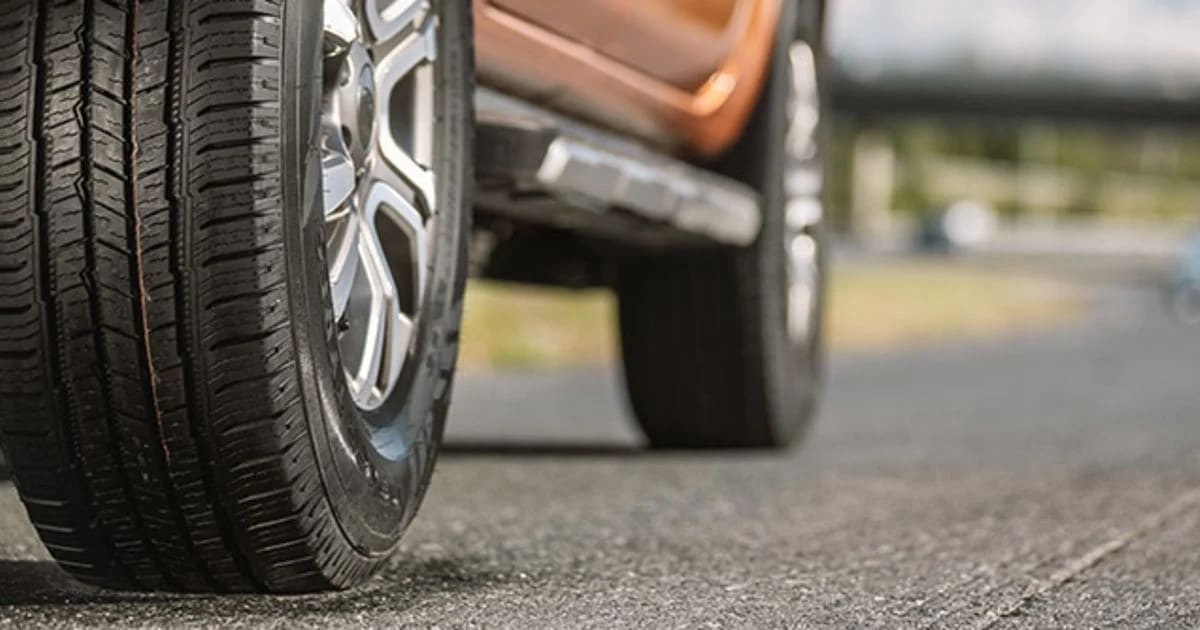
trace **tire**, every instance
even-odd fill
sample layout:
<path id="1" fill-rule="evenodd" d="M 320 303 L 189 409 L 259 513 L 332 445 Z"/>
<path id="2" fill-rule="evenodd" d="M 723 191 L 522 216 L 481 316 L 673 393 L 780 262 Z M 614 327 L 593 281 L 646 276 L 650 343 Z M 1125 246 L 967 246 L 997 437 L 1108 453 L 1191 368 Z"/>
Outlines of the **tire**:
<path id="1" fill-rule="evenodd" d="M 789 95 L 792 84 L 790 60 L 799 6 L 787 1 L 763 95 L 744 135 L 712 168 L 758 189 L 764 201 L 763 225 L 757 242 L 743 249 L 643 257 L 625 263 L 620 270 L 617 286 L 625 375 L 631 406 L 652 448 L 765 448 L 789 446 L 803 436 L 816 410 L 821 378 L 825 260 L 820 221 L 808 224 L 796 235 L 812 248 L 811 268 L 806 280 L 810 307 L 795 317 L 803 334 L 790 334 L 789 305 L 789 263 L 784 243 L 794 238 L 785 218 L 793 193 L 785 193 L 785 170 L 793 159 L 819 176 L 820 156 L 815 150 L 816 128 L 809 135 L 809 156 L 789 156 Z M 808 200 L 819 205 L 819 184 Z"/>
<path id="2" fill-rule="evenodd" d="M 0 432 L 19 493 L 44 544 L 65 570 L 86 583 L 117 589 L 216 592 L 305 592 L 349 587 L 364 581 L 385 561 L 413 516 L 429 483 L 450 395 L 466 270 L 470 173 L 472 57 L 469 7 L 465 1 L 437 3 L 437 59 L 432 64 L 439 116 L 433 135 L 438 204 L 422 319 L 411 346 L 411 372 L 391 405 L 375 412 L 411 419 L 416 438 L 403 454 L 383 451 L 373 439 L 380 425 L 350 397 L 331 303 L 320 146 L 324 41 L 321 3 L 272 0 L 0 0 Z"/>

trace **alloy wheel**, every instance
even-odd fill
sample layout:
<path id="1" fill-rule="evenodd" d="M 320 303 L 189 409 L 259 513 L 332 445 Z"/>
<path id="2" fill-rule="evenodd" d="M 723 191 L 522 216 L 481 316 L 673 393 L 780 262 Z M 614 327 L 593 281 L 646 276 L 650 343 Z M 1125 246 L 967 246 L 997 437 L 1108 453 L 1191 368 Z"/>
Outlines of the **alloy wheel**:
<path id="1" fill-rule="evenodd" d="M 397 394 L 421 324 L 437 209 L 437 175 L 434 170 L 435 74 L 438 20 L 428 0 L 324 0 L 324 71 L 321 145 L 327 256 L 333 309 L 346 381 L 355 405 L 364 412 L 376 411 Z"/>

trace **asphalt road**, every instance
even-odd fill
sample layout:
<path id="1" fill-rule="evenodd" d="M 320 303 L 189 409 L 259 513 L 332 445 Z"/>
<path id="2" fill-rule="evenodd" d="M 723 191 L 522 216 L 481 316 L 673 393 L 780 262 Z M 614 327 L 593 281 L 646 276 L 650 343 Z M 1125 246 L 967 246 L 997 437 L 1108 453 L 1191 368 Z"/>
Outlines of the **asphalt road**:
<path id="1" fill-rule="evenodd" d="M 453 419 L 450 452 L 443 456 L 426 506 L 391 567 L 367 588 L 344 594 L 287 598 L 128 596 L 91 591 L 72 584 L 44 559 L 11 487 L 0 483 L 0 625 L 280 626 L 611 627 L 884 627 L 889 628 L 1200 627 L 1200 329 L 1184 329 L 1127 308 L 1082 326 L 1005 341 L 836 359 L 826 413 L 804 450 L 783 454 L 655 454 L 642 451 L 622 409 L 615 379 L 608 371 L 463 377 Z"/>

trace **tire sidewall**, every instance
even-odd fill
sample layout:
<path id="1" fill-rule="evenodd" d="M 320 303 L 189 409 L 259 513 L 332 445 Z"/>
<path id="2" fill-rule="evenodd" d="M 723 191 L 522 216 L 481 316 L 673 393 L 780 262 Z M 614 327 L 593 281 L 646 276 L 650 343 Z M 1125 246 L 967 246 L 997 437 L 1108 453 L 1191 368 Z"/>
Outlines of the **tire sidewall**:
<path id="1" fill-rule="evenodd" d="M 346 385 L 339 351 L 326 260 L 319 140 L 322 17 L 319 3 L 287 3 L 285 59 L 296 67 L 290 73 L 285 62 L 285 82 L 293 76 L 296 84 L 284 86 L 296 104 L 285 103 L 284 125 L 286 241 L 289 265 L 289 292 L 306 421 L 324 489 L 335 520 L 350 545 L 369 558 L 388 555 L 413 517 L 428 485 L 442 435 L 455 365 L 465 277 L 469 213 L 470 151 L 472 122 L 470 13 L 464 1 L 438 2 L 438 57 L 435 66 L 437 124 L 435 166 L 439 204 L 434 236 L 433 257 L 411 364 L 410 379 L 401 409 L 387 409 L 416 419 L 417 430 L 403 457 L 385 458 L 373 444 L 365 415 L 357 408 Z M 289 178 L 288 165 L 297 167 Z"/>

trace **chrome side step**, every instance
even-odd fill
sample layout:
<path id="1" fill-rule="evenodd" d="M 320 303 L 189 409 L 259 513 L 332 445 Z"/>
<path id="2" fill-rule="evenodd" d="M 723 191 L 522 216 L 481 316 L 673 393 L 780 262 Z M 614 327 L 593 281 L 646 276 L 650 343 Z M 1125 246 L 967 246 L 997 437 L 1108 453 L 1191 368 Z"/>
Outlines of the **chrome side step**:
<path id="1" fill-rule="evenodd" d="M 587 126 L 518 99 L 482 87 L 477 90 L 476 170 L 478 179 L 477 206 L 484 211 L 523 221 L 638 240 L 672 241 L 672 236 L 731 245 L 746 245 L 755 241 L 761 225 L 761 202 L 758 193 L 739 182 L 708 172 L 610 133 Z"/>

